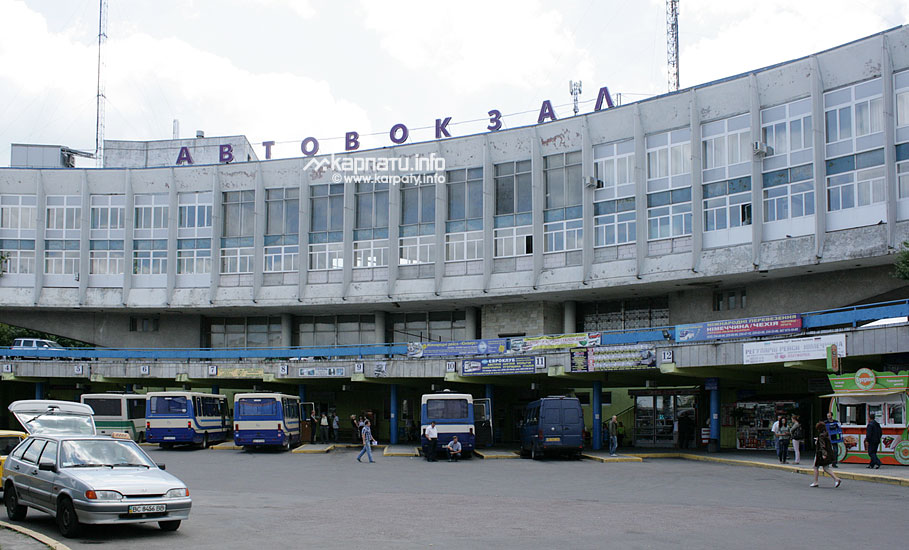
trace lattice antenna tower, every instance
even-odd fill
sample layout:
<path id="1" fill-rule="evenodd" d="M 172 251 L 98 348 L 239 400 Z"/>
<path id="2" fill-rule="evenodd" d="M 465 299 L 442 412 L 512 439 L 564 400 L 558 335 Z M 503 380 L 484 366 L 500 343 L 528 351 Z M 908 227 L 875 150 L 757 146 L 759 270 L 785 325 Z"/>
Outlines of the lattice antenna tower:
<path id="1" fill-rule="evenodd" d="M 107 38 L 108 16 L 108 0 L 100 0 L 99 5 L 98 61 L 97 68 L 96 122 L 96 146 L 95 151 L 96 167 L 100 168 L 103 167 L 103 146 L 105 122 L 105 99 L 104 60 L 103 53 Z"/>
<path id="2" fill-rule="evenodd" d="M 667 59 L 668 87 L 670 92 L 679 90 L 679 43 L 678 24 L 679 0 L 666 0 L 667 34 Z"/>
<path id="3" fill-rule="evenodd" d="M 577 116 L 579 112 L 578 96 L 582 93 L 582 81 L 569 81 L 569 91 L 573 98 L 573 111 L 575 116 Z"/>

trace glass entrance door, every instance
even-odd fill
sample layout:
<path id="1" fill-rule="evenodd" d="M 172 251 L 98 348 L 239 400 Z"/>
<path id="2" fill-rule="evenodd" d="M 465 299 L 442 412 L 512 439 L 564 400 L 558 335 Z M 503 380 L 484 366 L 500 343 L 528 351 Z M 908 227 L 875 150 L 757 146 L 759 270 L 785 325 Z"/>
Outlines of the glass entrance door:
<path id="1" fill-rule="evenodd" d="M 679 415 L 683 413 L 690 416 L 690 420 L 682 421 L 695 423 L 697 406 L 695 395 L 640 395 L 635 397 L 635 413 L 634 446 L 649 447 L 672 448 L 676 443 L 675 439 Z"/>
<path id="2" fill-rule="evenodd" d="M 635 400 L 635 415 L 634 438 L 634 446 L 649 447 L 654 446 L 654 396 L 637 396 Z"/>

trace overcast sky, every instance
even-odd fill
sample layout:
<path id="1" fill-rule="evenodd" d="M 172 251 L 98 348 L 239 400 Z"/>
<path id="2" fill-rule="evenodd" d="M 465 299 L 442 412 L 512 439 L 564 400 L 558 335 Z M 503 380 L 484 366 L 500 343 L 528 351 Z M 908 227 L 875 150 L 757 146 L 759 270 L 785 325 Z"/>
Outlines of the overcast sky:
<path id="1" fill-rule="evenodd" d="M 109 0 L 108 42 L 106 48 L 106 138 L 132 140 L 170 139 L 176 118 L 183 138 L 203 129 L 207 136 L 245 134 L 264 158 L 261 141 L 275 140 L 274 157 L 300 157 L 300 142 L 309 135 L 319 138 L 322 153 L 343 149 L 343 133 L 357 130 L 363 147 L 389 145 L 388 130 L 397 122 L 409 126 L 412 141 L 432 139 L 435 118 L 453 117 L 448 129 L 454 137 L 484 131 L 491 108 L 506 115 L 505 129 L 534 122 L 544 99 L 551 100 L 560 118 L 571 115 L 568 80 L 583 80 L 581 112 L 591 112 L 598 87 L 605 86 L 625 104 L 667 91 L 665 1 L 571 0 L 400 1 L 280 0 Z M 99 0 L 0 0 L 0 166 L 9 166 L 10 142 L 58 144 L 94 151 L 98 14 Z M 680 0 L 680 81 L 683 88 L 807 55 L 909 22 L 909 2 L 898 0 Z"/>

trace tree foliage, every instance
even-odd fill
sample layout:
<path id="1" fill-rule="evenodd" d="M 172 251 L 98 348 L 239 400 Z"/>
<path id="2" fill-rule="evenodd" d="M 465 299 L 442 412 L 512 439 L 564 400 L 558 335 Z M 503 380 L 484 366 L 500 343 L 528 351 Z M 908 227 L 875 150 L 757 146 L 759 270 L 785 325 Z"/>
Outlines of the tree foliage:
<path id="1" fill-rule="evenodd" d="M 10 347 L 16 338 L 35 338 L 53 340 L 60 344 L 61 346 L 69 348 L 74 347 L 90 347 L 91 345 L 80 341 L 20 327 L 16 327 L 6 324 L 0 323 L 0 347 Z"/>
<path id="2" fill-rule="evenodd" d="M 894 276 L 901 279 L 909 280 L 909 241 L 904 241 L 900 250 L 896 255 Z"/>

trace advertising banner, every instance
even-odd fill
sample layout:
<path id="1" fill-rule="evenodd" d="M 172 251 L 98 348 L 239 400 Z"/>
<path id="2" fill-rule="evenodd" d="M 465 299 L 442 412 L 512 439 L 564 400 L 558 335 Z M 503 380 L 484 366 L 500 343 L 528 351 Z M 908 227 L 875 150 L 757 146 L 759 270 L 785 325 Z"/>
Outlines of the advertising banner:
<path id="1" fill-rule="evenodd" d="M 462 361 L 462 376 L 468 376 L 495 375 L 516 374 L 533 374 L 540 359 L 545 359 L 544 357 L 521 356 L 517 357 L 509 357 L 491 358 L 472 360 L 466 360 Z"/>
<path id="2" fill-rule="evenodd" d="M 407 355 L 412 358 L 469 355 L 502 354 L 506 352 L 507 339 L 496 339 L 475 340 L 454 342 L 418 342 L 408 343 Z"/>
<path id="3" fill-rule="evenodd" d="M 575 334 L 551 335 L 551 336 L 511 338 L 509 342 L 509 348 L 512 353 L 521 353 L 532 351 L 568 348 L 595 346 L 600 344 L 600 333 L 577 333 Z"/>
<path id="4" fill-rule="evenodd" d="M 843 333 L 837 335 L 826 335 L 808 338 L 803 338 L 743 343 L 743 350 L 744 364 L 754 364 L 822 359 L 826 359 L 827 354 L 826 347 L 836 344 L 837 354 L 841 358 L 846 356 L 846 337 Z"/>
<path id="5" fill-rule="evenodd" d="M 588 372 L 588 348 L 575 348 L 570 351 L 570 357 L 569 372 Z"/>
<path id="6" fill-rule="evenodd" d="M 656 367 L 656 358 L 655 347 L 651 344 L 632 344 L 624 345 L 595 347 L 588 349 L 588 371 L 593 372 L 650 369 Z"/>
<path id="7" fill-rule="evenodd" d="M 751 318 L 716 321 L 683 325 L 679 325 L 676 330 L 676 342 L 687 342 L 731 338 L 739 338 L 781 334 L 798 333 L 801 328 L 801 317 L 797 314 L 785 314 Z"/>
<path id="8" fill-rule="evenodd" d="M 323 367 L 321 368 L 299 368 L 299 377 L 342 377 L 346 376 L 346 367 Z"/>

